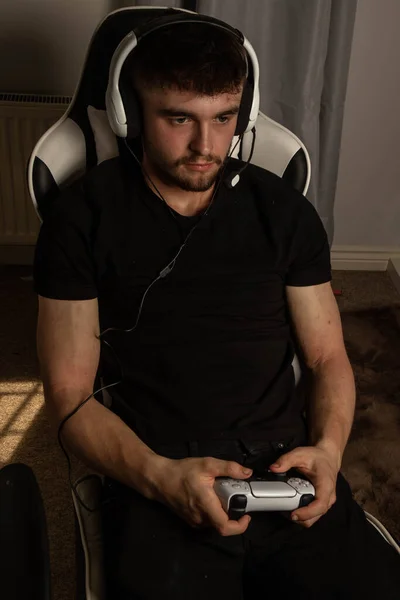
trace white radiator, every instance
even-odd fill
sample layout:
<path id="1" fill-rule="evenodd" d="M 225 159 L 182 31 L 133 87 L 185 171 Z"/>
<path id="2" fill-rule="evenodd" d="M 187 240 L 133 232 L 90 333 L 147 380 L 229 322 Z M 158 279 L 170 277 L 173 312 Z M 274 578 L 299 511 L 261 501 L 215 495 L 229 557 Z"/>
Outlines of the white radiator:
<path id="1" fill-rule="evenodd" d="M 28 191 L 26 174 L 28 161 L 34 147 L 44 132 L 63 115 L 71 99 L 70 97 L 20 94 L 0 94 L 0 246 L 27 245 L 35 245 L 40 225 Z"/>

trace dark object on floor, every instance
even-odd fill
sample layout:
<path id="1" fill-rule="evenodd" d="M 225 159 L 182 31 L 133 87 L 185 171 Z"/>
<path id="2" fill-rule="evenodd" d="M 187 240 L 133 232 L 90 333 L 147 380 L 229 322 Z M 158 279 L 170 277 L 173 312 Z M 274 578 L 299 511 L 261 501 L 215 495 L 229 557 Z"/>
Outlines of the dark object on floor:
<path id="1" fill-rule="evenodd" d="M 0 472 L 0 549 L 1 561 L 0 574 L 1 597 L 8 600 L 51 600 L 50 583 L 50 566 L 46 519 L 41 494 L 35 477 L 30 467 L 20 463 L 6 465 Z"/>
<path id="2" fill-rule="evenodd" d="M 350 481 L 354 496 L 361 506 L 380 520 L 396 538 L 400 540 L 400 446 L 399 442 L 400 426 L 400 307 L 390 306 L 379 308 L 347 312 L 341 314 L 347 351 L 354 371 L 357 390 L 357 399 L 354 423 L 343 461 L 343 472 Z"/>

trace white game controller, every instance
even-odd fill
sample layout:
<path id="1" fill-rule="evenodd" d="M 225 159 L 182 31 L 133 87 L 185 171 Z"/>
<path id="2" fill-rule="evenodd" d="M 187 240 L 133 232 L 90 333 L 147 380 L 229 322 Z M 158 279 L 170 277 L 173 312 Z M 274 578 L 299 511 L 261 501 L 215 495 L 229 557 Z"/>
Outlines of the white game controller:
<path id="1" fill-rule="evenodd" d="M 309 505 L 315 498 L 315 489 L 311 482 L 300 476 L 291 475 L 287 473 L 273 473 L 269 470 L 265 475 L 258 477 L 253 476 L 246 480 L 239 480 L 228 478 L 216 478 L 214 486 L 215 491 L 219 498 L 224 509 L 231 519 L 238 519 L 246 513 L 256 511 L 273 511 L 282 512 L 290 511 Z"/>

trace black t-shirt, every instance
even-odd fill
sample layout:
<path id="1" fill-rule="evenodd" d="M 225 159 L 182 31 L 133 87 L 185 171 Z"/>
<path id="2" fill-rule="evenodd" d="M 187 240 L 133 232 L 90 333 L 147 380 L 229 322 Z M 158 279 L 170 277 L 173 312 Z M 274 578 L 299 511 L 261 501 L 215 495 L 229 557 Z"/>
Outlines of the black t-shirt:
<path id="1" fill-rule="evenodd" d="M 146 443 L 203 439 L 280 437 L 302 425 L 303 401 L 295 391 L 292 363 L 294 351 L 284 286 L 308 286 L 331 281 L 330 256 L 326 233 L 316 211 L 309 201 L 276 175 L 250 164 L 233 190 L 224 184 L 225 177 L 241 165 L 240 161 L 230 159 L 212 206 L 206 215 L 186 218 L 172 211 L 146 184 L 138 166 L 119 157 L 105 161 L 59 195 L 41 228 L 35 253 L 34 276 L 35 291 L 44 297 L 72 300 L 98 298 L 101 332 L 108 328 L 133 329 L 143 297 L 146 292 L 137 328 L 132 332 L 110 331 L 104 335 L 122 364 L 123 381 L 110 390 L 114 399 L 113 408 Z M 112 352 L 102 345 L 101 372 L 105 384 L 118 380 L 119 372 Z M 168 274 L 149 286 L 176 256 L 190 231 L 190 236 Z"/>

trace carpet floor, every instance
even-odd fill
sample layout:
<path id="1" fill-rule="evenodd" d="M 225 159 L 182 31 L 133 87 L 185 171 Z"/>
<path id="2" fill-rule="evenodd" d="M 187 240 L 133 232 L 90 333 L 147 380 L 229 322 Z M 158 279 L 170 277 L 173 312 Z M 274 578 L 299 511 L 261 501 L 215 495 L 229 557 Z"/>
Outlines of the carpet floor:
<path id="1" fill-rule="evenodd" d="M 400 298 L 386 273 L 335 271 L 333 288 L 343 290 L 337 301 L 341 312 L 346 345 L 355 374 L 357 386 L 357 405 L 354 425 L 344 458 L 342 471 L 350 483 L 356 500 L 383 523 L 395 537 L 400 538 L 400 323 Z M 37 300 L 32 290 L 29 267 L 0 267 L 0 431 L 0 467 L 11 462 L 23 462 L 33 469 L 42 493 L 48 524 L 52 571 L 53 600 L 73 600 L 75 596 L 74 522 L 72 501 L 67 481 L 67 472 L 65 459 L 48 424 L 43 403 L 43 398 L 35 347 Z"/>

